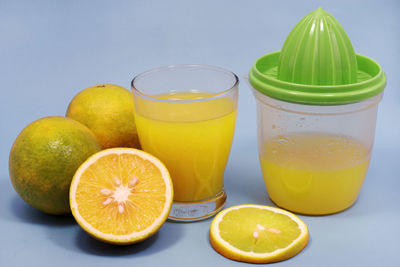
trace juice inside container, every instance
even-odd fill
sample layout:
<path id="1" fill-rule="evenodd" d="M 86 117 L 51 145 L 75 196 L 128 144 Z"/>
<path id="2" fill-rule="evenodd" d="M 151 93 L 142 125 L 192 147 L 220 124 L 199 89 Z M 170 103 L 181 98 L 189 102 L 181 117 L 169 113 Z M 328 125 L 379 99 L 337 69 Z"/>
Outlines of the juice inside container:
<path id="1" fill-rule="evenodd" d="M 323 9 L 317 9 L 306 16 L 297 24 L 287 38 L 282 50 L 262 56 L 256 61 L 249 73 L 249 80 L 257 101 L 259 158 L 265 184 L 270 198 L 279 206 L 298 213 L 317 215 L 329 214 L 341 211 L 351 206 L 359 194 L 368 169 L 375 131 L 377 108 L 386 82 L 386 78 L 379 64 L 367 57 L 355 53 L 349 38 L 337 20 Z"/>
<path id="2" fill-rule="evenodd" d="M 265 142 L 264 149 L 260 151 L 260 161 L 263 174 L 268 178 L 264 180 L 273 200 L 291 210 L 303 213 L 324 213 L 339 210 L 344 206 L 350 206 L 356 199 L 367 171 L 370 157 L 370 152 L 367 146 L 356 140 L 345 136 L 333 135 L 318 133 L 298 133 L 272 138 Z"/>

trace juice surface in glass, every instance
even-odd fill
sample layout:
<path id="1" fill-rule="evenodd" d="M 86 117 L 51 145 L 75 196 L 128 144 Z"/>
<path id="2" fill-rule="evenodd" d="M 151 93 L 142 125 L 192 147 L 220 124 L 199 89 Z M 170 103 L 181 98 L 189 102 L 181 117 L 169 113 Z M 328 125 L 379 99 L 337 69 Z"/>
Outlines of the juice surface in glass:
<path id="1" fill-rule="evenodd" d="M 349 137 L 319 133 L 292 133 L 284 136 L 280 136 L 267 140 L 263 145 L 260 151 L 260 161 L 264 179 L 270 198 L 279 206 L 292 211 L 304 214 L 312 214 L 317 215 L 334 213 L 347 208 L 353 204 L 358 195 L 368 168 L 370 157 L 370 149 L 361 143 Z"/>
<path id="2" fill-rule="evenodd" d="M 151 96 L 162 101 L 154 101 L 143 98 L 137 99 L 135 104 L 137 105 L 136 122 L 141 144 L 143 149 L 159 158 L 166 166 L 170 172 L 174 187 L 174 201 L 194 201 L 206 199 L 219 193 L 223 188 L 223 177 L 231 146 L 235 126 L 236 114 L 236 104 L 231 97 L 216 97 L 212 93 L 197 91 L 188 91 L 186 92 L 173 92 Z M 182 101 L 174 102 L 161 100 L 200 100 L 198 101 Z"/>

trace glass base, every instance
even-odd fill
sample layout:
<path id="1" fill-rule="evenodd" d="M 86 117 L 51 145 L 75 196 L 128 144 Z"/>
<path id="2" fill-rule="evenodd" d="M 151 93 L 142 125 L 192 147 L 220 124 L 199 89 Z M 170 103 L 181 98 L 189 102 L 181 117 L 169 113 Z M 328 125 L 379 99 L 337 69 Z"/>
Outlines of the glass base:
<path id="1" fill-rule="evenodd" d="M 184 202 L 174 201 L 170 212 L 167 220 L 182 222 L 191 222 L 203 220 L 213 216 L 223 208 L 225 204 L 227 196 L 223 188 L 218 194 L 213 197 L 203 200 L 191 202 L 190 201 Z"/>

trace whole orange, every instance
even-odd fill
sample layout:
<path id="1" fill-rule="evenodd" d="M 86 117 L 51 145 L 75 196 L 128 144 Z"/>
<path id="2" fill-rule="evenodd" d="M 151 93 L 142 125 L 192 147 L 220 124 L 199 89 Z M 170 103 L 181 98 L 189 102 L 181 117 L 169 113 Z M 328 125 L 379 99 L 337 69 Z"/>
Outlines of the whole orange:
<path id="1" fill-rule="evenodd" d="M 140 147 L 135 123 L 134 112 L 134 103 L 132 93 L 126 89 L 120 86 L 111 84 L 100 84 L 89 88 L 84 89 L 75 96 L 70 103 L 66 112 L 66 116 L 80 122 L 88 127 L 96 136 L 103 149 L 115 147 L 129 147 L 136 148 Z"/>
<path id="2" fill-rule="evenodd" d="M 75 172 L 82 163 L 90 156 L 100 150 L 100 146 L 97 140 L 91 131 L 85 126 L 80 123 L 68 118 L 55 116 L 53 117 L 46 117 L 33 122 L 23 129 L 16 139 L 11 149 L 9 159 L 9 172 L 12 184 L 16 191 L 25 202 L 34 207 L 44 212 L 52 214 L 61 214 L 70 213 L 69 200 L 69 190 L 71 182 Z"/>

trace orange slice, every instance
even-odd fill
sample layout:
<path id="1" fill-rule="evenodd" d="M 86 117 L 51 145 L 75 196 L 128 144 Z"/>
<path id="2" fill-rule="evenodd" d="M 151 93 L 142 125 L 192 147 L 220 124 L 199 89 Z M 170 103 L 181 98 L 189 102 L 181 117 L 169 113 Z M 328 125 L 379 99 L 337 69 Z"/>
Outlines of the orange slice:
<path id="1" fill-rule="evenodd" d="M 280 209 L 267 206 L 246 204 L 231 207 L 220 212 L 214 219 L 211 224 L 210 231 L 210 241 L 215 250 L 224 256 L 233 260 L 254 263 L 265 263 L 281 261 L 292 257 L 299 253 L 308 243 L 309 235 L 307 227 L 298 217 L 291 213 Z"/>
<path id="2" fill-rule="evenodd" d="M 163 163 L 153 156 L 143 151 L 130 148 L 114 148 L 101 151 L 91 156 L 79 167 L 72 180 L 70 191 L 70 204 L 73 215 L 80 226 L 88 233 L 97 239 L 108 243 L 119 244 L 131 244 L 146 239 L 158 231 L 167 218 L 172 204 L 173 196 L 173 188 L 169 173 Z"/>

